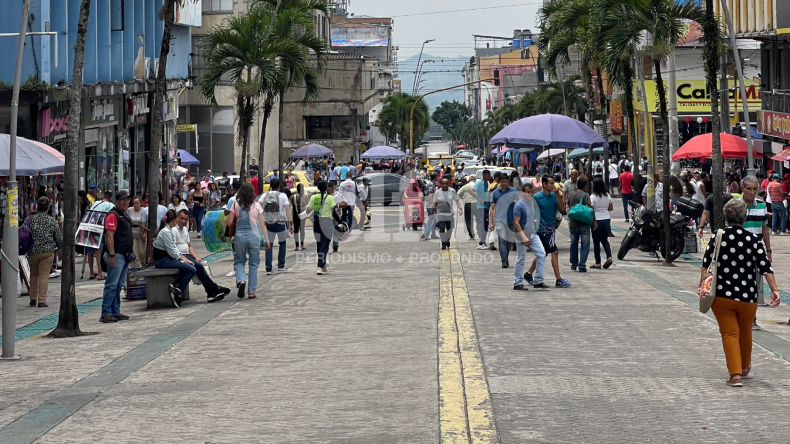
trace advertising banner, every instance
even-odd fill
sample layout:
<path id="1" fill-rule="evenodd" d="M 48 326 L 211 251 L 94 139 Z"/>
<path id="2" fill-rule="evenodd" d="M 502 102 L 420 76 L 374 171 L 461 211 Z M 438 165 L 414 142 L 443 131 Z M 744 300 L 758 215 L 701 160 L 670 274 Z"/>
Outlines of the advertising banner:
<path id="1" fill-rule="evenodd" d="M 75 245 L 96 249 L 100 249 L 103 243 L 104 225 L 108 213 L 100 211 L 90 210 L 86 210 L 75 237 Z"/>
<path id="2" fill-rule="evenodd" d="M 610 102 L 610 126 L 613 134 L 618 135 L 622 134 L 623 128 L 623 117 L 622 102 L 614 100 Z"/>
<path id="3" fill-rule="evenodd" d="M 710 93 L 704 79 L 696 80 L 678 79 L 677 88 L 678 113 L 695 114 L 711 114 L 711 107 Z M 750 110 L 762 108 L 759 81 L 745 80 L 747 102 Z M 656 90 L 656 82 L 652 80 L 645 80 L 645 86 L 649 111 L 654 113 L 659 111 L 658 98 Z M 730 84 L 729 100 L 731 111 L 742 110 L 742 99 L 737 80 Z M 640 82 L 634 81 L 634 110 L 645 110 Z"/>
<path id="4" fill-rule="evenodd" d="M 776 112 L 763 110 L 757 110 L 757 132 L 763 134 L 790 140 L 790 114 Z"/>

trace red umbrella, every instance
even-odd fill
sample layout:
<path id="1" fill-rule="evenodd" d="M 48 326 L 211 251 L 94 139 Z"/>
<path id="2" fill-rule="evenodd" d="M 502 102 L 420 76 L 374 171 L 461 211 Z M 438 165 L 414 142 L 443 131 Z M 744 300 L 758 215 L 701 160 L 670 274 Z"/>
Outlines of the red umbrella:
<path id="1" fill-rule="evenodd" d="M 712 156 L 712 134 L 708 133 L 694 137 L 683 145 L 672 157 L 673 160 L 688 158 L 708 158 Z M 743 158 L 748 156 L 746 139 L 731 134 L 721 133 L 721 146 L 722 158 Z M 753 152 L 755 156 L 761 156 L 760 152 L 753 148 Z"/>

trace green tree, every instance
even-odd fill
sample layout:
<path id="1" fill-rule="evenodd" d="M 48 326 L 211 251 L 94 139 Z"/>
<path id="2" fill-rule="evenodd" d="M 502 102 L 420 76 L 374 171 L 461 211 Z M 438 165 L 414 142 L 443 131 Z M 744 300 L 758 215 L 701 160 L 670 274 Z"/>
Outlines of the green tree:
<path id="1" fill-rule="evenodd" d="M 393 140 L 397 139 L 400 143 L 403 149 L 409 147 L 410 116 L 417 97 L 404 93 L 400 93 L 391 95 L 385 99 L 383 110 L 379 114 L 379 128 L 383 135 L 389 139 Z M 413 133 L 414 146 L 411 146 L 412 152 L 422 139 L 427 132 L 430 126 L 430 119 L 428 106 L 424 100 L 420 100 L 414 108 L 413 120 L 414 119 Z"/>
<path id="2" fill-rule="evenodd" d="M 703 32 L 703 57 L 706 76 L 706 82 L 711 95 L 712 145 L 712 158 L 713 204 L 712 227 L 717 229 L 724 228 L 723 199 L 723 164 L 721 154 L 720 121 L 718 79 L 720 57 L 723 50 L 722 43 L 722 28 L 713 10 L 713 0 L 706 0 L 704 17 L 701 23 Z"/>
<path id="3" fill-rule="evenodd" d="M 451 102 L 447 101 L 442 102 L 434 111 L 431 116 L 436 123 L 442 126 L 447 133 L 454 142 L 458 142 L 458 131 L 463 123 L 469 119 L 471 113 L 465 105 L 455 100 Z"/>

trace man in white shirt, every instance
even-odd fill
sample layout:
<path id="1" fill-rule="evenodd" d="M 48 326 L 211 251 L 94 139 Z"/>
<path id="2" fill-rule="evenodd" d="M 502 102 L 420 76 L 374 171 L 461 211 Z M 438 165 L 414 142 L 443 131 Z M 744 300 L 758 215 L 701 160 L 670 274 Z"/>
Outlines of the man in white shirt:
<path id="1" fill-rule="evenodd" d="M 262 194 L 259 200 L 263 209 L 263 215 L 268 233 L 268 239 L 272 247 L 266 250 L 266 271 L 267 275 L 272 275 L 273 248 L 275 235 L 278 240 L 278 272 L 285 272 L 289 270 L 285 267 L 286 251 L 286 241 L 289 233 L 293 234 L 292 213 L 287 195 L 280 191 L 280 179 L 272 179 L 270 183 L 270 191 Z"/>
<path id="2" fill-rule="evenodd" d="M 593 176 L 600 175 L 602 178 L 604 174 L 604 166 L 602 161 L 601 161 L 599 156 L 595 156 L 594 160 L 592 163 L 592 172 Z"/>
<path id="3" fill-rule="evenodd" d="M 368 199 L 369 193 L 369 178 L 363 176 L 362 183 L 358 185 L 358 194 L 360 210 L 360 218 L 363 220 L 359 227 L 360 231 L 365 231 L 367 209 L 369 205 Z"/>
<path id="4" fill-rule="evenodd" d="M 344 200 L 348 205 L 342 209 L 341 220 L 348 225 L 350 231 L 355 223 L 354 218 L 354 209 L 356 204 L 358 191 L 357 186 L 349 172 L 346 178 L 339 186 L 339 190 L 343 195 Z"/>
<path id="5" fill-rule="evenodd" d="M 214 282 L 208 274 L 198 258 L 199 257 L 191 245 L 188 225 L 190 216 L 188 210 L 182 210 L 178 213 L 177 220 L 177 226 L 172 229 L 173 236 L 177 248 L 182 255 L 186 262 L 195 267 L 196 271 L 196 275 L 202 283 L 207 294 L 207 300 L 209 303 L 221 300 L 230 293 L 230 289 L 226 287 L 221 287 Z"/>
<path id="6" fill-rule="evenodd" d="M 619 187 L 619 178 L 618 180 L 619 175 L 618 168 L 616 164 L 609 162 L 609 181 L 610 193 L 613 197 L 617 197 L 616 192 Z"/>
<path id="7" fill-rule="evenodd" d="M 336 205 L 340 210 L 342 215 L 343 209 L 347 207 L 347 203 L 344 198 L 343 194 L 339 191 L 335 191 L 334 185 L 329 184 L 327 188 L 327 194 L 332 195 L 334 199 Z M 339 247 L 339 238 L 337 237 L 337 233 L 334 233 L 332 242 L 333 252 L 337 252 Z M 335 212 L 335 209 L 331 210 Z"/>

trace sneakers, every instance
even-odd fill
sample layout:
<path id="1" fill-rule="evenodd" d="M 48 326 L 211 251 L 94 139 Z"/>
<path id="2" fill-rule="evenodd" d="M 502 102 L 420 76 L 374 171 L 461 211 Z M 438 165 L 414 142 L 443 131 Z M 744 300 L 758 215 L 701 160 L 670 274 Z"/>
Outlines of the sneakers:
<path id="1" fill-rule="evenodd" d="M 502 261 L 502 268 L 505 269 L 509 267 L 509 265 L 508 261 Z"/>
<path id="2" fill-rule="evenodd" d="M 578 270 L 578 272 L 582 273 L 587 272 L 587 268 L 586 267 L 582 268 L 580 267 Z"/>
<path id="3" fill-rule="evenodd" d="M 319 275 L 324 275 L 325 273 L 325 272 L 322 267 L 318 267 L 316 271 L 316 274 Z"/>
<path id="4" fill-rule="evenodd" d="M 181 290 L 174 285 L 175 284 L 170 284 L 169 287 L 171 299 L 173 303 L 176 308 L 180 308 L 180 304 L 179 304 L 181 296 Z"/>
<path id="5" fill-rule="evenodd" d="M 121 313 L 117 314 L 119 315 L 113 316 L 119 321 L 128 320 L 130 319 L 129 316 Z"/>
<path id="6" fill-rule="evenodd" d="M 325 264 L 322 268 L 323 272 L 326 273 L 328 272 L 328 265 L 326 262 Z"/>
<path id="7" fill-rule="evenodd" d="M 518 284 L 513 286 L 513 290 L 527 291 L 529 290 L 528 287 L 527 287 L 522 284 Z"/>
<path id="8" fill-rule="evenodd" d="M 549 289 L 550 287 L 543 282 L 542 282 L 538 284 L 533 284 L 533 288 L 538 289 Z"/>
<path id="9" fill-rule="evenodd" d="M 577 270 L 577 266 L 573 265 L 571 267 L 571 271 L 575 271 Z"/>
<path id="10" fill-rule="evenodd" d="M 779 232 L 779 236 L 785 236 L 788 234 L 784 232 Z"/>
<path id="11" fill-rule="evenodd" d="M 338 247 L 333 247 L 333 252 L 338 252 Z"/>
<path id="12" fill-rule="evenodd" d="M 272 275 L 273 273 L 274 272 L 270 269 L 267 269 L 266 271 L 266 275 Z"/>
<path id="13" fill-rule="evenodd" d="M 224 276 L 229 277 L 235 277 L 236 274 L 235 270 L 236 269 L 232 270 Z"/>
<path id="14" fill-rule="evenodd" d="M 118 321 L 118 319 L 117 319 L 111 315 L 107 314 L 101 316 L 99 321 L 103 323 L 114 323 Z"/>
<path id="15" fill-rule="evenodd" d="M 442 245 L 441 248 L 441 250 L 444 250 L 448 248 L 444 245 Z"/>
<path id="16" fill-rule="evenodd" d="M 524 280 L 528 282 L 529 284 L 533 284 L 533 277 L 531 273 L 527 272 L 525 272 L 523 278 L 524 276 Z"/>
<path id="17" fill-rule="evenodd" d="M 488 250 L 488 247 L 485 245 L 478 245 L 477 250 Z"/>
<path id="18" fill-rule="evenodd" d="M 216 291 L 208 295 L 207 296 L 207 301 L 210 303 L 222 300 L 225 296 L 226 295 L 230 293 L 230 289 L 226 287 L 218 287 Z"/>
<path id="19" fill-rule="evenodd" d="M 561 279 L 557 279 L 555 286 L 556 287 L 563 288 L 567 288 L 571 286 L 570 282 L 566 281 L 568 280 Z"/>
<path id="20" fill-rule="evenodd" d="M 284 267 L 280 268 L 278 268 L 277 272 L 287 272 L 289 271 L 288 268 Z"/>
<path id="21" fill-rule="evenodd" d="M 32 307 L 36 307 L 37 305 L 37 300 L 30 300 L 29 305 Z"/>

